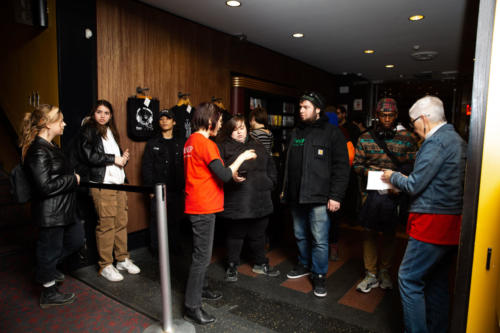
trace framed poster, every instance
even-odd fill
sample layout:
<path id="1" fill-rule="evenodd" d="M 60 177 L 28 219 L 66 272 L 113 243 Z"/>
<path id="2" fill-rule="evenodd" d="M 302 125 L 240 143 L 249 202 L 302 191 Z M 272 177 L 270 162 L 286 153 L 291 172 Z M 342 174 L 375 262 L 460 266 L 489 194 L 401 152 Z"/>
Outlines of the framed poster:
<path id="1" fill-rule="evenodd" d="M 363 107 L 362 109 L 362 99 L 354 99 L 353 104 L 353 110 L 356 111 L 362 111 Z"/>

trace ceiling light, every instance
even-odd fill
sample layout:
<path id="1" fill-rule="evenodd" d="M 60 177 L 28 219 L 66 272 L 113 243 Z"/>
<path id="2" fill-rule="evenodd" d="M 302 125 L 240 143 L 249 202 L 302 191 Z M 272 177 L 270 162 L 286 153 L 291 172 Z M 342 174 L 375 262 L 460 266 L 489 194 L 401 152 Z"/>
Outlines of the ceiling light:
<path id="1" fill-rule="evenodd" d="M 302 33 L 294 33 L 292 36 L 295 38 L 303 38 L 304 36 L 304 34 Z"/>
<path id="2" fill-rule="evenodd" d="M 367 54 L 371 54 L 375 53 L 375 51 L 370 49 L 364 50 L 364 53 Z"/>
<path id="3" fill-rule="evenodd" d="M 396 66 L 392 64 L 388 64 L 384 66 L 386 67 L 384 68 L 393 68 Z"/>
<path id="4" fill-rule="evenodd" d="M 241 6 L 241 2 L 239 1 L 233 0 L 229 0 L 231 1 L 226 1 L 226 5 L 232 7 L 237 7 Z"/>
<path id="5" fill-rule="evenodd" d="M 418 21 L 423 19 L 425 17 L 422 15 L 419 14 L 411 16 L 409 18 L 410 21 Z"/>

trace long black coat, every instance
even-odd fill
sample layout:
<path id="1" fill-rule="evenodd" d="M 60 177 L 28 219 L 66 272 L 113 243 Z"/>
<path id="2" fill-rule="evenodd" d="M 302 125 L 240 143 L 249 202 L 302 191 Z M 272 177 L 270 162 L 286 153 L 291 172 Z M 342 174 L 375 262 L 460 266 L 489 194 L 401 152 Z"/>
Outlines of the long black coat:
<path id="1" fill-rule="evenodd" d="M 241 174 L 245 176 L 246 180 L 240 184 L 233 181 L 224 184 L 224 211 L 220 213 L 220 216 L 230 219 L 243 219 L 258 218 L 266 216 L 273 212 L 273 205 L 271 197 L 271 192 L 276 185 L 277 179 L 277 174 L 274 162 L 269 155 L 264 146 L 249 136 L 244 144 L 230 138 L 218 144 L 221 155 L 225 165 L 228 166 L 244 151 L 250 149 L 254 149 L 257 155 L 257 159 L 247 161 L 243 163 L 239 170 Z"/>
<path id="2" fill-rule="evenodd" d="M 77 179 L 67 160 L 62 150 L 57 146 L 50 143 L 44 139 L 37 136 L 27 151 L 24 161 L 24 167 L 33 189 L 32 214 L 35 221 L 42 227 L 49 227 L 62 226 L 74 223 L 75 195 L 75 189 L 77 185 Z"/>

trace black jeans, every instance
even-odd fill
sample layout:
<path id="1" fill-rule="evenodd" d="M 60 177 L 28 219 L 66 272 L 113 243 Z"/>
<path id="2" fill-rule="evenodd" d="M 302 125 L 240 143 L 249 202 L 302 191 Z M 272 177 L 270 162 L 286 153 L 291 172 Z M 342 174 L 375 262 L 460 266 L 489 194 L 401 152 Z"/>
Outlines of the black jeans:
<path id="1" fill-rule="evenodd" d="M 227 220 L 226 225 L 226 231 L 227 261 L 232 262 L 238 265 L 240 262 L 240 254 L 246 237 L 248 240 L 248 245 L 250 249 L 254 263 L 260 265 L 269 263 L 265 255 L 266 230 L 268 223 L 268 216 L 262 218 L 235 220 Z"/>
<path id="2" fill-rule="evenodd" d="M 201 296 L 203 289 L 207 287 L 207 282 L 205 277 L 206 271 L 210 263 L 212 252 L 215 224 L 215 214 L 201 214 L 197 215 L 188 215 L 192 226 L 193 238 L 193 247 L 192 262 L 190 268 L 186 287 L 185 300 L 185 306 L 192 309 L 201 307 Z"/>
<path id="3" fill-rule="evenodd" d="M 84 243 L 84 237 L 83 224 L 79 221 L 66 226 L 56 227 L 41 227 L 39 231 L 39 238 L 37 243 L 36 254 L 37 261 L 36 276 L 37 281 L 43 284 L 53 281 L 56 273 L 56 265 L 61 262 L 64 258 L 80 249 Z"/>
<path id="4" fill-rule="evenodd" d="M 175 251 L 180 248 L 181 234 L 180 231 L 180 221 L 184 207 L 183 206 L 183 198 L 181 193 L 171 193 L 167 193 L 167 213 L 168 235 L 169 250 L 174 250 Z M 151 198 L 150 213 L 150 246 L 152 251 L 158 251 L 158 234 L 156 208 L 156 197 Z"/>

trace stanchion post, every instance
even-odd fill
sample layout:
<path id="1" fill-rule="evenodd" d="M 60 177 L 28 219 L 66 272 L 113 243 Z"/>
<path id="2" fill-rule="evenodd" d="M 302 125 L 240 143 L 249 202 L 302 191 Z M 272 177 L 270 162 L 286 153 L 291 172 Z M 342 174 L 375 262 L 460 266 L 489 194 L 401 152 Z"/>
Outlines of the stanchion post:
<path id="1" fill-rule="evenodd" d="M 156 323 L 147 328 L 144 333 L 160 332 L 179 333 L 195 333 L 195 329 L 192 324 L 183 320 L 172 320 L 172 299 L 170 277 L 170 270 L 169 253 L 167 219 L 167 193 L 165 184 L 156 184 L 155 189 L 155 194 L 158 232 L 159 256 L 159 264 L 161 284 L 162 312 L 162 321 L 161 325 Z"/>

